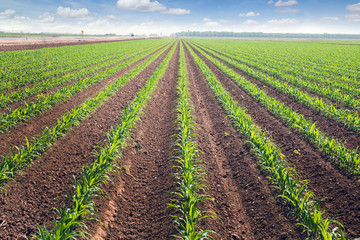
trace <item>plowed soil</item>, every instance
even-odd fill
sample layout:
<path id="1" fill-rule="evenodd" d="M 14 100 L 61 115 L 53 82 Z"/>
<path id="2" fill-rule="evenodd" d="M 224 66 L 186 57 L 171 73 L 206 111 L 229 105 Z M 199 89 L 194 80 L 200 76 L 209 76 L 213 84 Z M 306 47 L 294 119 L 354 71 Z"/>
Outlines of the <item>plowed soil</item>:
<path id="1" fill-rule="evenodd" d="M 31 50 L 50 47 L 57 47 L 75 45 L 93 44 L 98 43 L 114 42 L 125 41 L 140 40 L 145 38 L 115 38 L 84 38 L 86 39 L 80 38 L 50 38 L 44 37 L 46 38 L 33 38 L 29 37 L 29 39 L 24 38 L 4 39 L 0 39 L 0 51 L 10 51 L 27 50 Z"/>
<path id="2" fill-rule="evenodd" d="M 206 182 L 208 189 L 206 193 L 215 200 L 198 205 L 201 210 L 216 212 L 218 218 L 207 218 L 200 223 L 202 228 L 215 230 L 214 239 L 241 240 L 275 239 L 279 240 L 306 239 L 301 227 L 296 225 L 296 218 L 282 198 L 276 198 L 280 193 L 274 189 L 243 136 L 237 132 L 208 85 L 189 52 L 185 48 L 185 57 L 189 74 L 190 90 L 196 124 L 195 137 L 201 151 L 200 158 L 207 173 Z M 93 199 L 101 222 L 95 221 L 86 222 L 91 234 L 98 240 L 120 239 L 125 240 L 174 239 L 171 235 L 177 234 L 170 214 L 179 214 L 173 209 L 167 207 L 174 195 L 169 192 L 175 191 L 174 165 L 176 152 L 173 145 L 177 134 L 176 118 L 178 69 L 179 65 L 179 47 L 178 45 L 169 66 L 144 110 L 128 145 L 118 160 L 119 170 L 109 175 L 112 181 L 101 186 L 107 193 Z M 169 51 L 170 47 L 135 78 L 120 89 L 93 113 L 56 142 L 47 152 L 15 176 L 15 180 L 8 183 L 0 196 L 0 239 L 26 239 L 37 232 L 36 224 L 51 228 L 53 218 L 58 219 L 59 215 L 55 209 L 72 204 L 65 195 L 72 195 L 74 178 L 80 175 L 82 167 L 92 163 L 94 159 L 93 154 L 106 138 L 106 133 L 121 120 L 122 112 L 151 75 Z M 355 177 L 349 177 L 301 135 L 291 129 L 243 90 L 214 65 L 195 51 L 205 62 L 236 101 L 245 108 L 252 118 L 280 148 L 289 163 L 295 167 L 300 177 L 309 181 L 309 186 L 319 199 L 323 198 L 320 209 L 326 210 L 327 217 L 338 215 L 336 219 L 343 223 L 351 239 L 360 236 L 360 180 Z M 11 146 L 24 144 L 24 136 L 31 137 L 40 133 L 45 126 L 52 126 L 60 116 L 87 99 L 144 60 L 140 60 L 117 74 L 95 85 L 53 108 L 0 136 L 0 153 L 10 153 Z M 236 70 L 245 77 L 298 112 L 319 122 L 321 129 L 347 142 L 347 147 L 354 148 L 360 145 L 358 134 L 324 117 L 240 71 Z"/>
<path id="3" fill-rule="evenodd" d="M 106 134 L 110 129 L 111 126 L 116 126 L 119 122 L 122 112 L 136 93 L 145 83 L 148 78 L 164 57 L 170 48 L 156 60 L 138 76 L 122 88 L 87 119 L 81 122 L 80 126 L 57 141 L 55 145 L 48 151 L 29 168 L 23 170 L 21 175 L 16 176 L 15 181 L 11 182 L 5 187 L 6 191 L 0 195 L 0 239 L 16 239 L 22 237 L 28 237 L 36 233 L 36 224 L 44 225 L 50 227 L 54 218 L 58 216 L 54 208 L 70 204 L 69 199 L 65 197 L 58 198 L 59 195 L 72 195 L 73 191 L 73 176 L 79 177 L 81 167 L 90 164 L 93 160 L 92 153 L 96 150 L 99 143 L 106 138 Z"/>
<path id="4" fill-rule="evenodd" d="M 240 88 L 229 78 L 208 60 L 203 57 L 196 51 L 215 74 L 219 80 L 241 106 L 245 107 L 252 118 L 263 130 L 268 131 L 268 136 L 272 138 L 277 146 L 281 146 L 282 153 L 286 156 L 288 161 L 293 165 L 301 177 L 308 180 L 311 188 L 319 199 L 325 198 L 321 206 L 325 210 L 329 217 L 339 215 L 336 219 L 343 223 L 347 228 L 350 237 L 360 236 L 360 219 L 358 215 L 360 212 L 360 183 L 358 179 L 348 177 L 341 172 L 336 165 L 331 163 L 331 161 L 301 135 L 295 131 L 288 128 L 285 123 L 275 117 L 264 107 Z M 278 94 L 274 97 L 282 99 L 282 95 Z"/>

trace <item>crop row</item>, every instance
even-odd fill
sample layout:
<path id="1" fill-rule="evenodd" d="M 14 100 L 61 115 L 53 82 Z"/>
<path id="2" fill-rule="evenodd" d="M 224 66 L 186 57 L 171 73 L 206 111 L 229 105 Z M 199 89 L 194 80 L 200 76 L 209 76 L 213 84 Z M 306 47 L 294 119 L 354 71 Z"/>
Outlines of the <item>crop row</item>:
<path id="1" fill-rule="evenodd" d="M 177 139 L 175 144 L 178 155 L 176 158 L 177 165 L 175 167 L 179 170 L 174 174 L 176 181 L 176 192 L 172 193 L 177 197 L 172 199 L 169 207 L 177 209 L 180 216 L 176 215 L 171 215 L 174 219 L 175 227 L 180 235 L 181 239 L 195 240 L 198 239 L 207 239 L 209 234 L 214 232 L 211 230 L 202 230 L 199 226 L 200 221 L 207 217 L 216 215 L 213 213 L 209 215 L 209 211 L 203 211 L 199 210 L 198 205 L 210 198 L 205 192 L 206 187 L 204 178 L 206 172 L 199 159 L 198 154 L 198 148 L 195 137 L 194 130 L 195 123 L 192 114 L 193 110 L 190 98 L 188 76 L 182 42 L 180 46 L 179 71 L 179 76 L 177 89 L 179 97 L 177 109 Z"/>
<path id="2" fill-rule="evenodd" d="M 317 77 L 311 80 L 307 78 L 303 77 L 301 78 L 300 76 L 306 73 L 299 71 L 287 73 L 285 68 L 275 63 L 273 64 L 266 64 L 264 60 L 260 59 L 252 60 L 254 59 L 246 59 L 241 55 L 233 51 L 222 51 L 222 55 L 223 54 L 249 66 L 253 67 L 264 72 L 276 77 L 286 82 L 307 90 L 311 92 L 330 99 L 335 102 L 342 103 L 351 108 L 357 110 L 360 108 L 360 99 L 358 99 L 360 96 L 360 90 L 352 84 L 347 84 L 343 82 L 338 82 L 322 77 Z M 355 95 L 357 98 L 354 98 Z"/>
<path id="3" fill-rule="evenodd" d="M 190 53 L 206 79 L 211 89 L 232 121 L 237 130 L 248 140 L 254 153 L 259 159 L 260 163 L 265 171 L 269 174 L 269 177 L 273 184 L 281 193 L 281 197 L 286 200 L 297 217 L 297 221 L 304 227 L 304 231 L 306 231 L 311 239 L 335 239 L 339 237 L 342 239 L 346 239 L 342 231 L 342 225 L 331 218 L 323 218 L 324 212 L 320 208 L 320 202 L 313 200 L 316 198 L 313 192 L 308 189 L 306 181 L 300 179 L 294 168 L 290 167 L 281 151 L 263 131 L 256 125 L 248 114 L 246 114 L 246 109 L 242 108 L 230 95 L 224 88 L 206 64 L 196 55 L 192 49 L 188 46 Z M 330 229 L 330 223 L 336 224 L 341 228 L 339 233 L 336 228 Z"/>
<path id="4" fill-rule="evenodd" d="M 142 45 L 141 42 L 135 43 L 130 41 L 130 42 L 99 44 L 96 46 L 89 45 L 77 46 L 72 46 L 57 48 L 48 48 L 32 51 L 23 51 L 27 53 L 27 57 L 18 58 L 22 60 L 14 66 L 10 67 L 2 67 L 6 68 L 1 71 L 0 91 L 4 91 L 23 86 L 32 83 L 42 81 L 51 77 L 57 77 L 95 63 L 118 57 L 119 54 L 126 52 L 126 49 L 133 49 L 137 46 Z M 14 56 L 8 57 L 9 52 L 2 52 L 2 66 L 6 66 L 7 62 L 14 61 Z M 144 42 L 144 44 L 150 43 L 156 45 L 156 42 L 148 41 L 150 42 Z M 33 60 L 28 63 L 25 63 L 27 59 Z M 15 53 L 21 54 L 22 50 Z M 39 60 L 34 62 L 34 58 Z"/>
<path id="5" fill-rule="evenodd" d="M 215 58 L 210 56 L 200 49 L 195 48 L 204 56 L 220 69 L 238 85 L 250 95 L 271 111 L 274 114 L 287 123 L 290 127 L 295 129 L 302 134 L 338 164 L 345 169 L 351 174 L 360 175 L 360 157 L 357 152 L 357 150 L 350 150 L 346 148 L 344 144 L 330 137 L 323 133 L 317 128 L 315 123 L 310 119 L 305 119 L 303 115 L 297 113 L 283 103 L 274 98 L 268 96 L 265 91 L 261 90 L 257 85 L 252 83 Z"/>
<path id="6" fill-rule="evenodd" d="M 72 73 L 65 74 L 60 77 L 55 77 L 45 80 L 47 81 L 37 83 L 30 87 L 27 87 L 13 92 L 0 94 L 0 107 L 5 107 L 18 101 L 20 101 L 32 96 L 43 92 L 54 87 L 70 82 L 77 79 L 80 79 L 86 76 L 90 76 L 95 74 L 99 71 L 101 71 L 105 68 L 113 66 L 125 61 L 124 57 L 132 57 L 143 52 L 151 50 L 153 46 L 142 51 L 131 49 L 123 53 L 115 59 L 106 60 L 103 58 L 96 59 L 96 62 L 92 62 L 91 65 L 80 70 L 80 69 Z"/>
<path id="7" fill-rule="evenodd" d="M 227 51 L 231 49 L 242 55 L 243 58 L 250 59 L 255 59 L 258 61 L 269 62 L 272 66 L 277 65 L 284 67 L 289 70 L 293 70 L 296 75 L 300 74 L 309 79 L 315 79 L 319 77 L 327 79 L 331 82 L 336 81 L 346 83 L 360 85 L 357 81 L 359 68 L 358 63 L 358 48 L 346 46 L 332 45 L 318 43 L 280 42 L 277 43 L 265 41 L 261 42 L 242 41 L 227 41 L 227 45 L 218 41 L 210 43 L 211 45 L 222 51 Z M 207 41 L 201 41 L 205 43 Z"/>
<path id="8" fill-rule="evenodd" d="M 74 108 L 68 113 L 57 120 L 57 125 L 51 128 L 46 127 L 40 136 L 32 139 L 31 143 L 26 139 L 27 144 L 24 146 L 16 147 L 17 151 L 8 156 L 6 155 L 3 156 L 4 160 L 0 165 L 0 184 L 3 184 L 13 177 L 17 171 L 26 166 L 52 146 L 56 141 L 59 138 L 64 135 L 75 125 L 87 117 L 98 107 L 126 83 L 134 78 L 166 50 L 166 47 L 156 53 L 138 66 L 133 69 L 102 90 L 94 97 L 87 100 L 79 106 Z"/>
<path id="9" fill-rule="evenodd" d="M 273 76 L 282 77 L 283 80 L 293 82 L 291 76 L 296 76 L 296 78 L 300 78 L 315 84 L 341 90 L 350 94 L 355 94 L 358 98 L 360 95 L 360 93 L 356 86 L 359 87 L 358 83 L 353 80 L 344 79 L 338 76 L 339 71 L 330 74 L 326 74 L 323 72 L 313 72 L 311 68 L 299 67 L 298 64 L 283 62 L 272 58 L 260 58 L 255 56 L 247 55 L 236 51 L 236 58 L 243 60 L 243 62 L 247 64 L 269 73 L 270 74 L 277 74 Z M 310 87 L 309 90 L 314 91 Z"/>
<path id="10" fill-rule="evenodd" d="M 39 95 L 36 102 L 24 103 L 24 105 L 17 108 L 1 115 L 0 116 L 0 132 L 5 132 L 22 122 L 26 121 L 30 118 L 41 113 L 46 110 L 51 108 L 57 104 L 62 102 L 69 98 L 75 94 L 80 92 L 96 83 L 101 81 L 106 78 L 116 73 L 141 59 L 148 54 L 147 52 L 136 56 L 125 62 L 121 62 L 121 63 L 95 75 L 89 76 L 76 82 L 72 85 L 66 86 L 58 90 L 54 93 L 49 95 Z M 123 59 L 135 54 L 132 53 L 127 56 L 122 56 Z"/>
<path id="11" fill-rule="evenodd" d="M 69 208 L 64 207 L 56 210 L 60 213 L 60 220 L 54 220 L 54 228 L 50 232 L 46 227 L 42 228 L 38 226 L 39 231 L 37 236 L 33 236 L 39 239 L 47 240 L 54 239 L 67 239 L 81 237 L 86 237 L 85 221 L 95 217 L 96 210 L 93 203 L 92 198 L 98 195 L 102 192 L 100 187 L 100 183 L 105 182 L 109 179 L 108 175 L 111 170 L 117 167 L 114 162 L 116 158 L 121 157 L 121 151 L 126 147 L 127 142 L 131 135 L 131 131 L 135 126 L 139 119 L 139 115 L 143 112 L 148 102 L 163 76 L 164 76 L 177 45 L 175 44 L 160 65 L 154 72 L 148 80 L 144 87 L 142 87 L 134 99 L 130 103 L 124 112 L 120 123 L 115 127 L 111 129 L 107 136 L 107 143 L 101 147 L 96 155 L 96 159 L 92 165 L 84 167 L 80 178 L 75 180 L 74 188 L 76 190 L 71 198 L 73 205 Z"/>
<path id="12" fill-rule="evenodd" d="M 334 105 L 326 102 L 322 99 L 317 97 L 313 97 L 309 94 L 297 88 L 287 84 L 285 84 L 281 81 L 273 77 L 252 68 L 233 59 L 209 49 L 207 49 L 210 53 L 217 57 L 242 71 L 247 74 L 265 83 L 279 91 L 288 95 L 296 100 L 326 116 L 333 118 L 335 121 L 339 122 L 352 129 L 356 131 L 360 131 L 360 119 L 357 112 L 351 113 L 349 110 L 339 109 Z"/>

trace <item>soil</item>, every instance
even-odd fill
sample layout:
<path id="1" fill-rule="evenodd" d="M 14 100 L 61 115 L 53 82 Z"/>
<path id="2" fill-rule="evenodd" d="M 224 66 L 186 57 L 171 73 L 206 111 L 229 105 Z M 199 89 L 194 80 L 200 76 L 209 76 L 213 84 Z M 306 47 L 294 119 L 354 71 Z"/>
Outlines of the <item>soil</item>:
<path id="1" fill-rule="evenodd" d="M 26 238 L 36 233 L 36 224 L 51 228 L 53 219 L 59 217 L 54 208 L 65 206 L 70 206 L 70 201 L 64 195 L 72 195 L 73 191 L 72 185 L 74 182 L 73 176 L 79 177 L 82 167 L 89 164 L 94 160 L 92 154 L 106 137 L 106 133 L 109 131 L 111 126 L 117 125 L 121 118 L 121 113 L 136 93 L 145 83 L 154 70 L 160 63 L 170 48 L 158 58 L 138 76 L 122 88 L 89 117 L 80 123 L 79 127 L 74 129 L 64 137 L 60 138 L 52 148 L 35 161 L 30 167 L 23 170 L 21 175 L 17 175 L 14 181 L 8 183 L 5 187 L 4 193 L 0 195 L 0 239 L 17 239 Z"/>
<path id="2" fill-rule="evenodd" d="M 176 130 L 175 122 L 176 118 L 175 110 L 177 97 L 176 88 L 178 66 L 179 46 L 172 58 L 168 69 L 153 97 L 145 110 L 145 114 L 141 118 L 141 123 L 137 126 L 131 146 L 124 152 L 122 157 L 119 161 L 124 171 L 119 175 L 115 175 L 113 179 L 114 184 L 106 186 L 107 196 L 103 199 L 97 199 L 96 206 L 102 214 L 100 214 L 100 218 L 102 225 L 94 223 L 90 228 L 95 230 L 91 233 L 97 239 L 169 239 L 171 235 L 176 233 L 172 225 L 172 218 L 168 215 L 174 212 L 171 209 L 165 210 L 170 202 L 170 192 L 175 190 L 173 183 L 175 179 L 171 175 L 174 171 L 172 159 L 173 148 L 171 146 L 175 139 L 174 135 Z"/>
<path id="3" fill-rule="evenodd" d="M 201 222 L 201 228 L 214 230 L 218 233 L 213 235 L 214 239 L 244 240 L 271 239 L 307 239 L 301 227 L 296 225 L 296 217 L 291 213 L 287 204 L 280 198 L 276 198 L 280 193 L 271 186 L 266 174 L 262 169 L 245 138 L 235 130 L 226 114 L 215 97 L 189 52 L 185 51 L 190 84 L 191 99 L 193 104 L 193 113 L 196 122 L 195 135 L 201 152 L 200 158 L 207 173 L 206 182 L 208 189 L 206 193 L 214 199 L 198 205 L 200 209 L 215 212 L 219 218 L 207 218 Z M 94 201 L 100 222 L 88 220 L 87 225 L 95 239 L 172 239 L 171 235 L 177 234 L 171 214 L 178 215 L 177 211 L 167 207 L 174 195 L 169 192 L 175 190 L 174 168 L 176 151 L 173 145 L 177 133 L 176 118 L 179 47 L 178 47 L 165 74 L 147 105 L 136 128 L 132 131 L 132 139 L 118 160 L 119 169 L 111 174 L 111 181 L 101 186 L 106 192 L 102 197 L 95 197 Z M 93 153 L 102 145 L 111 126 L 116 126 L 121 119 L 122 112 L 151 75 L 170 48 L 135 78 L 120 89 L 93 113 L 56 142 L 50 149 L 26 168 L 5 186 L 5 191 L 0 194 L 0 239 L 26 239 L 37 231 L 36 224 L 52 229 L 52 219 L 58 219 L 59 215 L 54 208 L 69 207 L 71 203 L 65 195 L 73 195 L 73 176 L 79 177 L 83 166 L 90 164 L 94 161 Z M 240 105 L 246 108 L 253 119 L 281 149 L 289 163 L 295 167 L 300 177 L 309 181 L 309 186 L 318 199 L 324 198 L 321 203 L 321 209 L 326 211 L 326 216 L 340 215 L 336 217 L 345 227 L 351 239 L 360 237 L 360 182 L 358 178 L 348 176 L 302 136 L 285 124 L 240 88 L 222 72 L 207 60 L 201 57 L 214 73 L 218 79 Z M 24 144 L 24 136 L 31 137 L 41 132 L 44 127 L 53 125 L 60 116 L 87 99 L 111 82 L 115 80 L 115 75 L 76 95 L 67 101 L 20 125 L 0 137 L 0 152 L 9 152 L 11 146 Z M 328 125 L 332 122 L 300 104 L 243 73 L 239 72 L 251 81 L 298 111 L 314 119 L 320 119 L 322 125 Z M 333 125 L 334 133 L 329 126 L 329 134 L 347 138 L 349 146 L 356 146 L 360 140 L 342 127 Z M 117 78 L 142 61 L 118 73 Z"/>
<path id="4" fill-rule="evenodd" d="M 356 131 L 345 126 L 344 124 L 337 122 L 331 118 L 323 115 L 319 112 L 303 104 L 283 93 L 277 90 L 257 79 L 248 75 L 240 70 L 229 64 L 217 58 L 219 60 L 226 65 L 231 68 L 236 72 L 240 74 L 248 80 L 257 85 L 261 89 L 265 91 L 270 97 L 274 97 L 280 101 L 284 102 L 287 106 L 292 108 L 296 112 L 303 115 L 306 119 L 311 118 L 313 122 L 317 122 L 316 126 L 323 132 L 329 135 L 334 137 L 338 140 L 344 142 L 347 148 L 355 150 L 360 144 L 360 132 L 356 132 Z M 204 48 L 203 50 L 207 53 L 216 58 L 215 56 L 208 52 Z"/>
<path id="5" fill-rule="evenodd" d="M 0 134 L 0 152 L 7 154 L 11 153 L 12 146 L 21 146 L 26 143 L 25 136 L 30 140 L 33 136 L 40 135 L 45 128 L 53 126 L 57 123 L 57 119 L 75 107 L 78 106 L 87 99 L 94 96 L 108 85 L 132 69 L 139 65 L 155 52 L 129 66 L 125 68 L 119 72 L 105 79 L 74 95 L 62 103 L 58 104 L 39 115 L 29 119 L 28 121 L 20 124 L 14 127 L 14 128 L 3 134 Z M 22 102 L 16 103 L 21 104 Z"/>
<path id="6" fill-rule="evenodd" d="M 301 229 L 295 227 L 294 220 L 288 217 L 286 206 L 279 201 L 275 200 L 272 191 L 269 187 L 269 183 L 265 176 L 260 173 L 256 159 L 243 139 L 236 132 L 223 110 L 205 81 L 203 76 L 190 55 L 186 50 L 186 56 L 191 83 L 190 87 L 194 106 L 194 111 L 197 121 L 197 136 L 199 136 L 199 144 L 202 151 L 201 160 L 205 163 L 208 175 L 209 189 L 208 194 L 215 199 L 214 203 L 211 208 L 223 223 L 216 219 L 210 220 L 204 225 L 204 229 L 214 229 L 220 237 L 215 239 L 302 239 Z"/>
<path id="7" fill-rule="evenodd" d="M 350 238 L 352 238 L 360 236 L 360 220 L 358 217 L 360 213 L 360 182 L 357 177 L 352 178 L 347 176 L 334 164 L 315 147 L 310 143 L 301 135 L 287 127 L 285 123 L 273 116 L 266 108 L 261 105 L 244 91 L 239 88 L 236 84 L 209 61 L 202 56 L 199 55 L 216 75 L 218 79 L 240 105 L 246 108 L 248 113 L 252 118 L 263 130 L 268 132 L 268 136 L 272 139 L 277 146 L 281 146 L 282 153 L 286 156 L 286 158 L 295 168 L 301 179 L 308 179 L 310 188 L 318 199 L 323 199 L 321 205 L 322 209 L 326 210 L 326 216 L 331 217 L 337 215 L 336 219 L 343 223 L 349 234 Z M 277 98 L 282 96 L 276 95 Z"/>
<path id="8" fill-rule="evenodd" d="M 0 51 L 9 51 L 28 50 L 32 50 L 50 47 L 57 47 L 75 45 L 94 44 L 98 43 L 113 42 L 125 41 L 140 40 L 145 38 L 113 38 L 109 37 L 99 38 L 93 37 L 95 38 L 81 38 L 73 37 L 75 38 L 67 37 L 54 37 L 34 38 L 31 37 L 27 38 L 18 38 L 8 39 L 4 38 L 4 39 L 0 38 Z"/>

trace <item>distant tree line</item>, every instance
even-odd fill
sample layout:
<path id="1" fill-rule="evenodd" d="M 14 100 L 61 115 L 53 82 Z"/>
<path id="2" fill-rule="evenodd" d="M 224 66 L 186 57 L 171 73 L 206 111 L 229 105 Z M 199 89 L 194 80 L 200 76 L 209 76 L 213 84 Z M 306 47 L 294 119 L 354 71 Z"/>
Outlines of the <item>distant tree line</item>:
<path id="1" fill-rule="evenodd" d="M 176 37 L 225 37 L 248 38 L 294 38 L 329 39 L 360 39 L 360 34 L 331 34 L 327 33 L 319 34 L 294 33 L 274 33 L 252 32 L 224 32 L 206 31 L 202 32 L 198 31 L 185 31 L 181 32 L 174 33 Z"/>

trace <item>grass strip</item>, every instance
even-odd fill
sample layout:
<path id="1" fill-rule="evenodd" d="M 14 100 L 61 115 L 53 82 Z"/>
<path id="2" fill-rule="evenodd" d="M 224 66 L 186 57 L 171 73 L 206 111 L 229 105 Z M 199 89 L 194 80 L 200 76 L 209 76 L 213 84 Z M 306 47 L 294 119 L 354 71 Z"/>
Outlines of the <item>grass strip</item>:
<path id="1" fill-rule="evenodd" d="M 343 233 L 343 226 L 332 218 L 323 218 L 325 212 L 320 209 L 320 201 L 315 201 L 315 194 L 307 188 L 307 181 L 300 179 L 294 168 L 290 167 L 280 149 L 266 135 L 252 120 L 250 116 L 246 114 L 246 110 L 239 105 L 224 88 L 206 64 L 195 54 L 191 48 L 187 46 L 197 65 L 206 79 L 211 89 L 222 106 L 232 121 L 237 130 L 249 141 L 252 151 L 259 159 L 259 161 L 265 171 L 269 174 L 269 178 L 273 184 L 281 193 L 281 197 L 286 200 L 297 217 L 298 224 L 304 227 L 304 230 L 311 239 L 320 239 L 324 240 L 341 239 L 346 239 Z M 332 223 L 339 226 L 332 229 L 328 229 Z M 337 231 L 340 226 L 340 233 Z"/>
<path id="2" fill-rule="evenodd" d="M 310 119 L 305 119 L 303 115 L 297 113 L 283 103 L 275 98 L 268 96 L 265 91 L 261 90 L 257 85 L 252 83 L 215 58 L 207 54 L 199 48 L 196 48 L 199 52 L 221 70 L 241 88 L 267 108 L 274 114 L 284 121 L 286 124 L 295 129 L 307 138 L 323 152 L 327 155 L 336 163 L 350 174 L 360 176 L 360 157 L 358 153 L 358 149 L 354 150 L 350 150 L 341 142 L 328 136 L 317 128 L 315 123 Z"/>
<path id="3" fill-rule="evenodd" d="M 39 137 L 34 137 L 30 143 L 26 137 L 26 145 L 19 147 L 15 147 L 18 152 L 12 151 L 11 155 L 7 156 L 5 153 L 3 157 L 4 159 L 0 166 L 0 186 L 13 178 L 18 171 L 26 166 L 52 146 L 52 144 L 56 142 L 57 139 L 64 135 L 75 125 L 87 117 L 121 87 L 135 77 L 154 61 L 159 56 L 167 49 L 164 48 L 130 71 L 113 83 L 109 85 L 94 97 L 88 99 L 82 104 L 63 116 L 63 117 L 57 120 L 57 125 L 51 128 L 46 127 Z"/>
<path id="4" fill-rule="evenodd" d="M 172 199 L 168 207 L 177 209 L 181 216 L 171 215 L 174 219 L 175 228 L 181 236 L 172 236 L 185 240 L 208 239 L 213 238 L 208 234 L 216 232 L 209 230 L 204 230 L 199 227 L 199 224 L 202 219 L 217 215 L 212 212 L 199 210 L 198 205 L 203 202 L 212 198 L 205 194 L 206 190 L 205 180 L 206 172 L 202 164 L 199 159 L 198 152 L 199 152 L 195 137 L 194 131 L 195 123 L 192 114 L 193 110 L 189 90 L 188 73 L 186 68 L 186 64 L 182 42 L 180 46 L 179 75 L 177 90 L 179 96 L 177 110 L 178 115 L 177 120 L 178 125 L 175 145 L 178 155 L 176 158 L 177 165 L 175 167 L 179 170 L 174 174 L 176 181 L 176 191 L 172 193 L 179 198 Z"/>
<path id="5" fill-rule="evenodd" d="M 46 227 L 42 228 L 38 225 L 38 236 L 32 236 L 36 239 L 48 240 L 53 239 L 59 240 L 62 239 L 68 239 L 80 237 L 86 238 L 88 234 L 85 221 L 91 219 L 96 219 L 96 210 L 92 198 L 102 193 L 100 183 L 110 180 L 108 175 L 116 166 L 114 162 L 116 158 L 121 156 L 121 152 L 126 146 L 128 140 L 131 136 L 131 131 L 139 120 L 139 116 L 144 110 L 148 101 L 157 87 L 160 80 L 164 76 L 176 47 L 175 44 L 160 65 L 154 72 L 125 110 L 121 122 L 107 134 L 107 144 L 101 147 L 96 155 L 96 159 L 93 164 L 83 168 L 80 180 L 75 177 L 75 182 L 74 186 L 75 190 L 74 194 L 70 197 L 74 204 L 69 208 L 63 207 L 57 210 L 60 215 L 60 220 L 54 220 L 53 231 L 49 231 Z"/>

